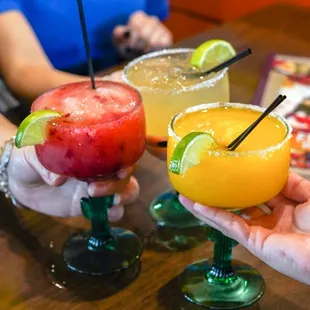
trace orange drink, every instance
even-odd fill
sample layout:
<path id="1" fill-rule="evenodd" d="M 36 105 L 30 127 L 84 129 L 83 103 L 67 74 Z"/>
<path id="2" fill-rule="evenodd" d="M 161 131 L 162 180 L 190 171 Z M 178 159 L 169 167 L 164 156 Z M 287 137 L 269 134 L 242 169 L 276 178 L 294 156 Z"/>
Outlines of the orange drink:
<path id="1" fill-rule="evenodd" d="M 176 115 L 170 122 L 168 148 L 169 176 L 173 185 L 180 193 L 196 202 L 219 208 L 227 208 L 234 211 L 263 203 L 278 194 L 284 186 L 288 175 L 290 159 L 290 143 L 291 129 L 285 120 L 276 114 L 271 114 L 263 119 L 257 126 L 234 151 L 229 151 L 226 147 L 258 118 L 264 110 L 260 107 L 235 103 L 211 103 L 190 108 Z M 201 306 L 213 309 L 237 309 L 248 306 L 258 300 L 264 293 L 264 281 L 259 271 L 240 261 L 232 260 L 232 250 L 236 242 L 214 228 L 210 228 L 209 237 L 214 243 L 214 257 L 198 261 L 188 265 L 180 276 L 181 289 L 187 299 Z"/>
<path id="2" fill-rule="evenodd" d="M 290 159 L 290 137 L 291 129 L 283 118 L 273 113 L 266 117 L 242 143 L 233 151 L 228 151 L 225 146 L 232 142 L 235 138 L 257 119 L 264 109 L 255 106 L 233 103 L 211 103 L 189 108 L 174 117 L 169 127 L 168 158 L 168 164 L 178 142 L 190 132 L 205 132 L 210 134 L 215 140 L 218 146 L 214 149 L 202 148 L 199 157 L 199 163 L 189 168 L 182 174 L 178 175 L 170 172 L 169 177 L 175 189 L 194 201 L 211 206 L 234 209 L 240 209 L 263 203 L 278 194 L 284 186 L 288 175 Z"/>

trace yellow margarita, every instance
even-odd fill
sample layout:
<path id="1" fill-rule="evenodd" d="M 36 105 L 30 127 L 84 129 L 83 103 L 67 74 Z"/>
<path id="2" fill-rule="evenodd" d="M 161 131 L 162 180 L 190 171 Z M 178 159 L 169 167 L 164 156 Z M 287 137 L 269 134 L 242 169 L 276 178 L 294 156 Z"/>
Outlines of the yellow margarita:
<path id="1" fill-rule="evenodd" d="M 189 107 L 200 104 L 217 101 L 221 101 L 225 102 L 229 100 L 229 89 L 227 68 L 218 73 L 205 77 L 198 76 L 194 77 L 188 77 L 184 73 L 196 70 L 190 66 L 190 58 L 194 49 L 179 48 L 150 53 L 134 60 L 128 64 L 124 70 L 124 81 L 139 90 L 142 95 L 146 116 L 147 135 L 160 136 L 167 136 L 167 131 L 168 125 L 172 117 L 177 113 Z M 215 64 L 209 64 L 210 67 Z"/>
<path id="2" fill-rule="evenodd" d="M 190 132 L 205 132 L 213 136 L 219 146 L 216 150 L 202 149 L 200 156 L 200 163 L 186 170 L 183 175 L 169 174 L 170 179 L 175 189 L 186 196 L 195 201 L 211 206 L 227 208 L 245 208 L 262 203 L 270 199 L 280 192 L 284 185 L 288 175 L 290 159 L 290 141 L 291 129 L 285 120 L 276 114 L 272 114 L 265 118 L 239 146 L 235 151 L 227 151 L 225 147 L 258 118 L 265 109 L 255 106 L 233 103 L 211 103 L 189 108 L 174 117 L 169 127 L 168 158 L 168 164 L 178 141 Z"/>

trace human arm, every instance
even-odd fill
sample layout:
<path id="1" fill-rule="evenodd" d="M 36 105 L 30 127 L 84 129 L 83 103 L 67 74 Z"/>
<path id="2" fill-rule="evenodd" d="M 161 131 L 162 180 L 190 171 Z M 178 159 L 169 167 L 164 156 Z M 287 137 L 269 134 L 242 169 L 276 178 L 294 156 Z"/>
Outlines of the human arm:
<path id="1" fill-rule="evenodd" d="M 34 32 L 25 17 L 18 10 L 13 10 L 4 12 L 0 14 L 0 68 L 2 76 L 8 86 L 13 93 L 21 97 L 31 100 L 50 89 L 69 82 L 85 80 L 85 77 L 75 75 L 60 71 L 54 68 L 45 54 Z"/>

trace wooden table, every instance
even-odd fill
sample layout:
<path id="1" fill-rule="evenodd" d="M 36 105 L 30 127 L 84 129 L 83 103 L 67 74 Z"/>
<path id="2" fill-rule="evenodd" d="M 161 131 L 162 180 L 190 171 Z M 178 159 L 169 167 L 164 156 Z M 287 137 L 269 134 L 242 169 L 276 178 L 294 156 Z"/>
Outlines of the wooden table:
<path id="1" fill-rule="evenodd" d="M 146 241 L 145 248 L 141 262 L 141 272 L 137 279 L 124 289 L 104 299 L 98 297 L 106 295 L 114 288 L 109 283 L 121 283 L 121 279 L 109 279 L 98 284 L 93 280 L 83 279 L 85 287 L 71 286 L 70 290 L 63 288 L 60 254 L 62 245 L 69 234 L 79 229 L 88 227 L 88 223 L 82 218 L 62 219 L 53 218 L 25 210 L 14 210 L 1 195 L 0 199 L 2 211 L 0 219 L 0 309 L 26 309 L 32 310 L 67 309 L 74 310 L 78 309 L 131 310 L 152 310 L 201 309 L 186 302 L 180 293 L 177 283 L 177 277 L 186 265 L 196 260 L 212 255 L 212 243 L 204 241 L 205 233 L 204 229 L 181 232 L 188 235 L 192 234 L 203 242 L 192 249 L 175 252 L 172 235 L 176 232 L 156 229 L 148 214 L 148 204 L 155 195 L 170 187 L 166 174 L 165 164 L 147 154 L 140 161 L 136 174 L 141 183 L 141 196 L 135 204 L 127 207 L 126 217 L 118 225 L 133 230 Z M 267 57 L 270 52 L 282 52 L 310 56 L 310 10 L 286 6 L 275 6 L 224 25 L 186 41 L 182 45 L 192 47 L 209 38 L 222 38 L 231 42 L 239 50 L 250 46 L 253 50 L 253 55 L 233 67 L 230 73 L 232 100 L 250 103 L 257 86 Z M 249 309 L 280 310 L 293 310 L 310 309 L 310 288 L 278 273 L 259 261 L 241 246 L 234 248 L 234 257 L 245 261 L 260 270 L 266 282 L 266 291 L 260 302 Z M 123 279 L 129 278 L 134 270 L 130 270 Z"/>

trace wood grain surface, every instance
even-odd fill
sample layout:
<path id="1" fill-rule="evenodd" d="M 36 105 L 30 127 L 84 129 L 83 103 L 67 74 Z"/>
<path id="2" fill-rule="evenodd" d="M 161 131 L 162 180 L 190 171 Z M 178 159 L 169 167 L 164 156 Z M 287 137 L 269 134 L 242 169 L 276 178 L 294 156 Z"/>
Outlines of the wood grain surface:
<path id="1" fill-rule="evenodd" d="M 48 217 L 28 210 L 15 210 L 1 195 L 0 243 L 0 310 L 44 310 L 55 309 L 86 310 L 93 309 L 116 310 L 154 310 L 201 309 L 185 301 L 180 293 L 177 278 L 187 264 L 212 255 L 212 243 L 205 240 L 206 232 L 204 228 L 180 231 L 156 228 L 148 214 L 148 205 L 154 196 L 170 187 L 164 163 L 145 153 L 139 163 L 136 173 L 141 185 L 141 195 L 137 202 L 127 208 L 126 217 L 116 225 L 134 230 L 145 242 L 145 248 L 141 261 L 141 266 L 137 264 L 123 274 L 102 279 L 76 277 L 67 273 L 62 264 L 60 255 L 62 246 L 69 234 L 89 227 L 88 222 L 81 218 L 60 219 Z M 222 38 L 231 42 L 239 51 L 250 46 L 254 54 L 231 68 L 230 75 L 232 100 L 250 103 L 260 78 L 266 58 L 271 52 L 282 52 L 310 56 L 310 10 L 284 5 L 277 5 L 231 22 L 189 39 L 180 45 L 192 47 L 209 38 Z M 257 259 L 241 246 L 234 248 L 234 258 L 242 260 L 257 268 L 262 274 L 266 282 L 266 292 L 259 302 L 248 309 L 277 310 L 305 310 L 310 308 L 310 288 L 276 272 Z M 176 250 L 176 244 L 186 238 L 194 248 Z M 130 282 L 137 274 L 141 267 L 140 273 L 134 281 Z M 183 239 L 176 238 L 175 235 L 183 235 Z M 117 292 L 118 287 L 124 288 Z"/>

